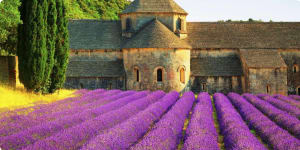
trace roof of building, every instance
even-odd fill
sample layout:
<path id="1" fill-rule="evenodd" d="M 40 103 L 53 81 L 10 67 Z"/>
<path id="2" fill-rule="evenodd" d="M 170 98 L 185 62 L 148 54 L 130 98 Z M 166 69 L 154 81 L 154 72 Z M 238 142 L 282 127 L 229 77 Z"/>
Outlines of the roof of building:
<path id="1" fill-rule="evenodd" d="M 69 23 L 70 44 L 70 48 L 74 50 L 87 49 L 87 50 L 92 49 L 121 49 L 122 36 L 121 35 L 121 26 L 120 21 L 110 21 L 90 20 L 70 20 Z"/>
<path id="2" fill-rule="evenodd" d="M 68 66 L 66 75 L 69 77 L 119 77 L 124 76 L 125 72 L 122 64 L 124 62 L 121 60 L 117 60 L 119 61 L 70 61 Z"/>
<path id="3" fill-rule="evenodd" d="M 148 12 L 171 13 L 169 12 L 174 13 L 187 14 L 187 12 L 183 9 L 175 2 L 172 0 L 136 0 L 132 2 L 122 13 L 127 13 L 144 12 Z"/>
<path id="4" fill-rule="evenodd" d="M 195 76 L 239 76 L 243 74 L 240 60 L 238 57 L 239 56 L 230 56 L 226 57 L 210 57 L 192 58 L 191 61 L 191 71 L 194 77 Z"/>
<path id="5" fill-rule="evenodd" d="M 185 40 L 181 40 L 176 34 L 171 31 L 157 19 L 155 19 L 152 21 L 137 33 L 122 46 L 122 48 L 186 48 L 190 49 L 191 47 Z"/>
<path id="6" fill-rule="evenodd" d="M 187 28 L 188 36 L 187 40 L 193 48 L 284 48 L 300 48 L 300 22 L 277 22 L 263 23 L 257 22 L 251 23 L 247 22 L 241 23 L 235 23 L 203 22 L 187 22 Z"/>
<path id="7" fill-rule="evenodd" d="M 277 50 L 273 49 L 241 49 L 240 51 L 241 55 L 240 56 L 242 61 L 245 61 L 246 65 L 250 68 L 278 68 L 287 67 L 284 61 Z"/>

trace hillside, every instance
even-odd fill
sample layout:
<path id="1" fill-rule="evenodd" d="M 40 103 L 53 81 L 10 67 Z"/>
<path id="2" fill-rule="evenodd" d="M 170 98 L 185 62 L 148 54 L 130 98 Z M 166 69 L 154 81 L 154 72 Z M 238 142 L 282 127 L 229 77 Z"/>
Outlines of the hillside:
<path id="1" fill-rule="evenodd" d="M 71 19 L 100 19 L 111 20 L 115 20 L 119 18 L 118 15 L 130 2 L 126 0 L 65 0 L 65 4 L 67 8 L 68 13 L 68 17 Z"/>

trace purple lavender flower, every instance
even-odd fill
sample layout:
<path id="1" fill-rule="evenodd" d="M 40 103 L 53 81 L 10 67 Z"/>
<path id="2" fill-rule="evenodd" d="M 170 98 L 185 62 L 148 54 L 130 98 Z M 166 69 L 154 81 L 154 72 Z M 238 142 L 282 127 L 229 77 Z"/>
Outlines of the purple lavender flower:
<path id="1" fill-rule="evenodd" d="M 300 96 L 298 95 L 289 95 L 289 97 L 297 101 L 300 101 Z"/>
<path id="2" fill-rule="evenodd" d="M 272 146 L 273 149 L 280 150 L 298 150 L 300 145 L 300 144 L 299 140 L 292 136 L 285 130 L 284 130 L 278 126 L 267 117 L 261 112 L 248 102 L 248 101 L 238 94 L 234 93 L 229 93 L 228 96 L 229 97 L 231 101 L 235 106 L 243 117 L 245 121 L 247 121 L 251 127 L 255 129 L 262 139 Z"/>
<path id="3" fill-rule="evenodd" d="M 247 125 L 243 120 L 242 118 L 232 105 L 228 98 L 224 95 L 220 93 L 216 93 L 215 95 L 214 93 L 214 100 L 215 104 L 221 131 L 224 136 L 224 141 L 226 149 L 233 149 L 231 150 L 240 149 L 245 149 L 262 150 L 266 150 L 266 149 L 262 143 L 253 135 Z"/>
<path id="4" fill-rule="evenodd" d="M 296 136 L 299 140 L 300 136 L 300 120 L 299 120 L 295 117 L 288 114 L 288 113 L 277 108 L 265 101 L 251 94 L 243 94 L 244 97 L 252 104 L 258 109 L 262 112 L 272 120 L 278 124 L 278 125 L 287 130 L 292 134 Z"/>
<path id="5" fill-rule="evenodd" d="M 83 149 L 92 150 L 92 149 L 97 150 L 108 150 L 123 149 L 127 149 L 146 133 L 152 124 L 159 119 L 162 114 L 171 106 L 174 104 L 179 97 L 179 92 L 170 92 L 158 102 L 151 105 L 145 110 L 139 113 L 121 124 L 107 130 L 101 134 L 91 140 Z"/>
<path id="6" fill-rule="evenodd" d="M 219 150 L 218 143 L 218 134 L 214 125 L 213 113 L 213 109 L 211 99 L 209 94 L 207 93 L 200 93 L 197 98 L 198 102 L 195 107 L 188 127 L 187 130 L 186 135 L 187 137 L 184 144 L 184 150 Z"/>
<path id="7" fill-rule="evenodd" d="M 274 98 L 271 96 L 257 96 L 259 97 L 276 107 L 284 111 L 285 111 L 291 115 L 295 117 L 300 118 L 300 109 L 298 109 L 298 108 L 294 106 L 289 104 L 290 103 L 286 103 L 276 98 Z M 278 95 L 275 97 L 281 98 L 285 98 Z"/>
<path id="8" fill-rule="evenodd" d="M 165 95 L 165 93 L 161 91 L 157 91 L 145 97 L 141 98 L 118 109 L 104 114 L 92 119 L 86 121 L 82 123 L 62 131 L 54 135 L 43 140 L 40 140 L 33 144 L 25 148 L 26 149 L 30 150 L 34 149 L 53 150 L 77 149 L 83 146 L 89 140 L 97 135 L 99 131 L 103 131 L 104 130 L 112 127 L 122 122 L 148 107 L 151 104 L 157 101 Z M 128 99 L 131 100 L 131 98 L 129 95 Z"/>
<path id="9" fill-rule="evenodd" d="M 298 108 L 299 110 L 300 108 L 300 101 L 297 101 L 296 98 L 291 98 L 294 96 L 286 97 L 288 96 L 278 95 L 274 95 L 274 98 L 276 98 L 290 104 L 291 105 L 292 105 Z M 299 97 L 298 95 L 297 97 Z"/>
<path id="10" fill-rule="evenodd" d="M 80 112 L 80 110 L 85 109 L 83 108 L 85 107 L 81 105 L 92 103 L 92 105 L 91 106 L 87 105 L 86 107 L 96 106 L 102 104 L 104 104 L 110 101 L 113 101 L 110 99 L 114 99 L 116 98 L 121 96 L 119 95 L 117 97 L 113 97 L 110 95 L 119 93 L 123 94 L 121 97 L 126 95 L 128 92 L 123 93 L 119 90 L 114 90 L 103 93 L 98 90 L 97 89 L 98 94 L 97 94 L 93 91 L 88 93 L 92 94 L 96 94 L 98 96 L 88 95 L 86 93 L 86 97 L 84 97 L 80 100 L 75 101 L 70 104 L 63 105 L 66 109 L 55 113 L 50 113 L 49 111 L 41 113 L 40 111 L 36 111 L 25 116 L 22 115 L 18 116 L 16 120 L 8 124 L 7 123 L 5 127 L 1 128 L 0 129 L 0 137 L 3 136 L 8 136 L 31 127 L 36 126 L 49 121 L 53 121 L 57 119 L 63 118 L 65 116 L 69 114 L 69 115 Z M 94 98 L 97 96 L 98 100 Z M 104 102 L 103 99 L 107 99 Z M 90 99 L 86 98 L 89 97 Z"/>
<path id="11" fill-rule="evenodd" d="M 154 126 L 153 130 L 146 134 L 142 140 L 132 147 L 129 149 L 136 150 L 143 150 L 147 149 L 156 150 L 156 149 L 163 150 L 175 149 L 182 135 L 182 131 L 184 124 L 184 122 L 192 107 L 194 100 L 195 102 L 195 97 L 193 93 L 191 92 L 186 92 L 180 99 L 171 109 L 167 114 L 163 116 L 161 120 Z"/>
<path id="12" fill-rule="evenodd" d="M 43 123 L 43 124 L 30 128 L 18 133 L 2 138 L 1 139 L 0 145 L 2 145 L 4 149 L 5 147 L 12 148 L 21 148 L 29 144 L 31 144 L 37 141 L 52 135 L 58 132 L 67 128 L 81 123 L 87 120 L 105 113 L 116 109 L 127 104 L 128 103 L 142 97 L 147 96 L 145 95 L 149 92 L 141 92 L 135 95 L 130 95 L 136 92 L 131 91 L 127 91 L 120 94 L 118 94 L 119 98 L 125 96 L 125 97 L 114 102 L 97 108 L 91 109 L 87 109 L 80 113 L 75 114 L 70 116 L 67 116 L 57 120 Z M 115 96 L 110 96 L 112 97 L 116 97 L 117 95 Z M 22 137 L 21 141 L 19 137 Z M 18 140 L 19 140 L 19 142 L 14 142 Z M 126 94 L 127 92 L 127 96 L 123 95 Z M 132 99 L 127 99 L 130 98 Z"/>

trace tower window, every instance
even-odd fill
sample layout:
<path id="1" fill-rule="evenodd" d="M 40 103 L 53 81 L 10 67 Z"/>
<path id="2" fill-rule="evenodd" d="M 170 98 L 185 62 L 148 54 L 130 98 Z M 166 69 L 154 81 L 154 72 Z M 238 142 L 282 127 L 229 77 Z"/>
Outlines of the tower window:
<path id="1" fill-rule="evenodd" d="M 126 21 L 126 31 L 130 31 L 131 29 L 132 23 L 130 18 L 127 18 Z"/>
<path id="2" fill-rule="evenodd" d="M 299 69 L 298 65 L 296 64 L 294 65 L 293 66 L 293 73 L 297 73 Z"/>
<path id="3" fill-rule="evenodd" d="M 180 71 L 180 81 L 181 83 L 185 83 L 185 72 L 184 68 L 181 68 Z"/>
<path id="4" fill-rule="evenodd" d="M 162 78 L 163 74 L 162 69 L 158 69 L 157 72 L 157 82 L 162 82 Z"/>
<path id="5" fill-rule="evenodd" d="M 177 30 L 182 30 L 182 21 L 179 17 L 176 22 L 176 26 Z"/>

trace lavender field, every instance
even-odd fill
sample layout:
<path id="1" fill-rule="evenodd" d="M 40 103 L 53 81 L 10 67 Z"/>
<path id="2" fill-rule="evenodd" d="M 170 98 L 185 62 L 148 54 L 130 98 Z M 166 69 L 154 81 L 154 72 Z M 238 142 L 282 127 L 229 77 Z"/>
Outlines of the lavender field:
<path id="1" fill-rule="evenodd" d="M 282 150 L 300 150 L 300 96 L 289 96 L 258 94 L 260 95 L 230 93 L 226 95 L 219 93 L 213 94 L 187 92 L 181 95 L 177 92 L 166 93 L 162 91 L 128 91 L 99 89 L 94 91 L 82 90 L 77 91 L 78 97 L 69 98 L 49 104 L 41 104 L 29 108 L 0 113 L 0 150 L 16 150 L 20 149 L 27 150 L 128 150 L 212 150 L 265 150 L 269 149 Z"/>

